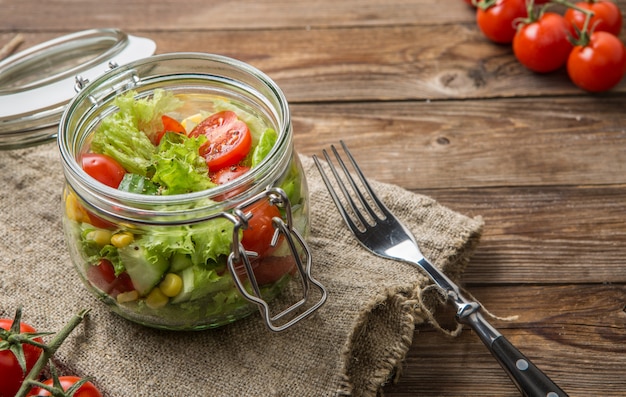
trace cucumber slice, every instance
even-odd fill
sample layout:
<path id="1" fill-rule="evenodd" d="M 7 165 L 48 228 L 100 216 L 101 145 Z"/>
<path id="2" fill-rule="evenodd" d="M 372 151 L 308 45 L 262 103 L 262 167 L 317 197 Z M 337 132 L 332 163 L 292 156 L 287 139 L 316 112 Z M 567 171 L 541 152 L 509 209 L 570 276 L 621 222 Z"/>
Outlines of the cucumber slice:
<path id="1" fill-rule="evenodd" d="M 135 288 L 141 296 L 147 295 L 161 280 L 169 267 L 169 262 L 161 256 L 153 255 L 149 255 L 144 247 L 136 244 L 131 244 L 118 250 L 120 259 L 127 271 Z"/>

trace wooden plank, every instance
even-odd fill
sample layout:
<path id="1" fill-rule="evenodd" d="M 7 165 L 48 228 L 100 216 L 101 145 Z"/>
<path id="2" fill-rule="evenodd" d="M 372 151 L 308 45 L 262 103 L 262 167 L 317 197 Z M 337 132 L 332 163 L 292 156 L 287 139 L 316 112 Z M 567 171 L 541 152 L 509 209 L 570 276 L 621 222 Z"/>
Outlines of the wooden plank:
<path id="1" fill-rule="evenodd" d="M 469 216 L 482 216 L 485 222 L 482 239 L 463 278 L 464 282 L 472 284 L 527 283 L 525 284 L 607 282 L 626 283 L 626 225 L 623 221 L 623 216 L 626 212 L 626 185 L 612 186 L 586 186 L 523 188 L 506 188 L 443 190 L 420 191 L 452 209 Z"/>
<path id="2" fill-rule="evenodd" d="M 484 38 L 474 23 L 457 23 L 445 25 L 360 27 L 335 29 L 280 29 L 211 31 L 205 30 L 191 33 L 187 31 L 139 31 L 136 26 L 129 26 L 128 32 L 150 37 L 156 41 L 158 53 L 193 51 L 215 53 L 240 59 L 253 65 L 264 71 L 280 85 L 290 102 L 401 100 L 435 100 L 532 96 L 538 98 L 549 96 L 578 95 L 582 92 L 570 82 L 564 70 L 544 75 L 531 72 L 516 61 L 509 46 L 494 45 Z M 57 36 L 60 32 L 26 33 L 23 49 Z M 626 93 L 626 79 L 612 93 Z M 6 33 L 0 38 L 7 42 L 12 35 Z M 374 47 L 371 43 L 386 43 Z"/>
<path id="3" fill-rule="evenodd" d="M 474 16 L 473 10 L 461 1 L 434 2 L 427 0 L 347 0 L 343 1 L 319 0 L 312 2 L 303 2 L 284 0 L 238 0 L 234 1 L 218 0 L 208 2 L 203 0 L 171 1 L 152 1 L 147 8 L 145 2 L 113 0 L 107 1 L 86 0 L 79 3 L 69 0 L 42 2 L 35 0 L 6 1 L 2 5 L 2 15 L 11 15 L 11 18 L 4 18 L 2 30 L 22 29 L 32 31 L 57 30 L 60 26 L 67 30 L 78 30 L 90 28 L 115 26 L 141 31 L 168 31 L 181 29 L 198 31 L 215 30 L 236 30 L 290 28 L 307 28 L 361 26 L 432 24 L 446 24 L 472 21 Z"/>
<path id="4" fill-rule="evenodd" d="M 512 322 L 492 321 L 506 337 L 538 365 L 572 396 L 621 396 L 626 386 L 626 380 L 623 376 L 626 360 L 624 344 L 626 340 L 626 316 L 623 311 L 626 289 L 623 285 L 582 285 L 551 287 L 522 287 L 508 286 L 471 289 L 491 311 L 503 316 L 519 314 L 520 318 Z M 414 338 L 413 346 L 404 363 L 399 384 L 386 386 L 385 396 L 396 397 L 413 395 L 428 396 L 519 396 L 518 392 L 473 332 L 466 330 L 457 338 L 452 339 L 426 325 L 420 327 Z"/>
<path id="5" fill-rule="evenodd" d="M 590 97 L 579 98 L 523 99 L 475 101 L 364 103 L 313 105 L 292 105 L 296 147 L 303 154 L 320 153 L 322 148 L 343 139 L 349 144 L 357 158 L 368 159 L 365 169 L 366 174 L 381 181 L 395 183 L 411 190 L 507 186 L 536 186 L 602 184 L 626 184 L 626 104 L 622 96 Z"/>

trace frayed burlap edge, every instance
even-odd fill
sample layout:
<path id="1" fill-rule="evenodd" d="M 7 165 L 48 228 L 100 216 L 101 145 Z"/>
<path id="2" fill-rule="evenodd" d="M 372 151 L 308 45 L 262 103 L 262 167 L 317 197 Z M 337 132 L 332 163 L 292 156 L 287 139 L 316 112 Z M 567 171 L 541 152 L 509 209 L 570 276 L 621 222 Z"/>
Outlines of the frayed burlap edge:
<path id="1" fill-rule="evenodd" d="M 348 336 L 348 341 L 341 353 L 343 365 L 336 396 L 347 397 L 361 396 L 366 397 L 382 397 L 384 385 L 398 382 L 401 376 L 403 362 L 409 350 L 413 346 L 416 326 L 428 324 L 445 335 L 456 338 L 462 331 L 462 324 L 451 330 L 442 327 L 434 317 L 438 306 L 446 303 L 441 293 L 425 294 L 429 291 L 439 289 L 425 277 L 410 290 L 400 287 L 390 289 L 375 297 L 365 306 L 356 320 L 352 331 Z M 375 340 L 379 330 L 377 327 L 385 326 L 384 318 L 394 312 L 398 316 L 397 335 L 385 348 L 385 352 L 371 368 L 357 364 L 360 359 L 359 354 L 363 345 L 367 346 Z M 463 236 L 465 242 L 464 247 L 457 255 L 448 257 L 443 267 L 445 272 L 448 266 L 457 270 L 451 277 L 457 280 L 469 263 L 470 259 L 480 240 L 483 222 L 482 217 L 475 217 L 479 225 L 478 229 Z M 355 373 L 370 368 L 371 372 Z"/>

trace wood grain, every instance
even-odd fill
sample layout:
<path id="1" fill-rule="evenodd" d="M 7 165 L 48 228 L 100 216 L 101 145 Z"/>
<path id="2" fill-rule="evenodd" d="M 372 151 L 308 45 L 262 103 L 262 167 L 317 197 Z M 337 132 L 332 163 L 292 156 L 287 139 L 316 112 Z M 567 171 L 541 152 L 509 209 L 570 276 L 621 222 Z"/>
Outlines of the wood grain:
<path id="1" fill-rule="evenodd" d="M 623 373 L 626 336 L 623 331 L 626 326 L 626 315 L 623 310 L 626 297 L 626 287 L 622 285 L 605 285 L 588 284 L 573 286 L 543 286 L 471 288 L 473 292 L 489 310 L 501 316 L 519 315 L 518 320 L 507 322 L 494 320 L 493 324 L 526 355 L 547 373 L 572 396 L 623 396 L 626 383 Z M 424 325 L 415 336 L 413 348 L 403 364 L 403 375 L 398 384 L 388 386 L 386 396 L 463 396 L 467 395 L 496 396 L 518 396 L 519 392 L 510 384 L 496 362 L 472 331 L 467 329 L 458 338 L 452 339 Z M 543 303 L 549 298 L 552 304 L 549 308 Z"/>
<path id="2" fill-rule="evenodd" d="M 24 39 L 21 49 L 76 30 L 110 26 L 155 40 L 158 53 L 193 51 L 215 53 L 235 57 L 261 69 L 278 83 L 290 102 L 297 150 L 304 155 L 316 154 L 341 138 L 346 141 L 369 177 L 432 197 L 457 212 L 485 219 L 483 238 L 462 279 L 463 285 L 497 316 L 520 316 L 514 321 L 493 320 L 494 325 L 573 396 L 624 396 L 626 388 L 626 176 L 626 80 L 606 94 L 590 95 L 574 87 L 563 70 L 543 75 L 528 71 L 515 60 L 510 46 L 488 43 L 476 25 L 474 10 L 462 1 L 409 0 L 324 0 L 146 1 L 0 0 L 0 45 L 21 32 Z M 454 340 L 427 326 L 421 326 L 404 364 L 399 383 L 385 387 L 386 397 L 429 396 L 516 396 L 520 394 L 470 329 Z M 442 312 L 440 320 L 450 322 L 450 313 Z M 624 13 L 626 0 L 615 1 Z M 626 42 L 626 30 L 619 37 Z"/>

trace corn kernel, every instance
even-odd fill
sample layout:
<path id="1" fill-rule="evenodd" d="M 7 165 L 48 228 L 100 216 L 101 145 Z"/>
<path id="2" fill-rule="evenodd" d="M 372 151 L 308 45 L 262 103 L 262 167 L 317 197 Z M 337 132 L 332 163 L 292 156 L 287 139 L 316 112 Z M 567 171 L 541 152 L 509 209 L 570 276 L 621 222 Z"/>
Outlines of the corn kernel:
<path id="1" fill-rule="evenodd" d="M 139 294 L 137 290 L 133 290 L 131 291 L 123 292 L 118 294 L 116 298 L 117 302 L 121 304 L 130 302 L 135 301 L 139 298 Z"/>
<path id="2" fill-rule="evenodd" d="M 111 243 L 112 232 L 104 229 L 97 229 L 91 231 L 86 235 L 86 239 L 95 242 L 97 245 L 102 247 Z"/>
<path id="3" fill-rule="evenodd" d="M 88 222 L 88 216 L 86 212 L 79 202 L 75 194 L 70 191 L 65 198 L 65 208 L 66 216 L 70 219 L 74 221 L 81 222 Z"/>
<path id="4" fill-rule="evenodd" d="M 161 290 L 163 294 L 169 297 L 173 297 L 178 295 L 181 291 L 183 286 L 183 282 L 181 277 L 174 273 L 168 273 L 164 278 L 159 285 L 159 289 Z"/>
<path id="5" fill-rule="evenodd" d="M 122 248 L 127 246 L 133 242 L 134 241 L 134 237 L 132 233 L 128 232 L 121 232 L 114 234 L 111 238 L 111 244 L 118 248 Z"/>
<path id="6" fill-rule="evenodd" d="M 146 298 L 145 302 L 148 307 L 152 309 L 156 309 L 160 308 L 164 306 L 168 303 L 169 299 L 158 287 L 154 287 L 150 292 Z"/>

